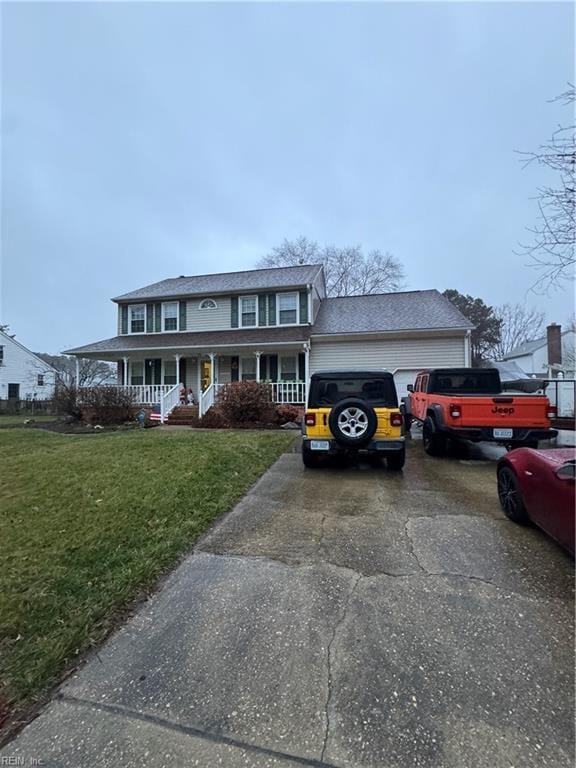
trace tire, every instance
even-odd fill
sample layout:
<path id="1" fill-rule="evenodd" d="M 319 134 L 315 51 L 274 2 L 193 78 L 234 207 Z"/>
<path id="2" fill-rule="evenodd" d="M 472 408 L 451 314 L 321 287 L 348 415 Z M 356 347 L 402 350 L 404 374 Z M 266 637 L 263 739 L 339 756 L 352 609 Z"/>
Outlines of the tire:
<path id="1" fill-rule="evenodd" d="M 429 455 L 434 456 L 443 456 L 446 452 L 446 440 L 445 436 L 437 431 L 433 420 L 428 416 L 423 423 L 423 444 L 425 452 Z"/>
<path id="2" fill-rule="evenodd" d="M 311 469 L 320 467 L 320 457 L 305 447 L 303 445 L 302 450 L 302 457 L 303 463 L 305 467 Z"/>
<path id="3" fill-rule="evenodd" d="M 404 427 L 406 432 L 409 432 L 411 428 L 413 419 L 411 415 L 405 412 L 404 417 Z"/>
<path id="4" fill-rule="evenodd" d="M 363 447 L 369 443 L 377 428 L 377 417 L 374 409 L 362 400 L 355 398 L 347 398 L 338 403 L 331 411 L 329 417 L 329 427 L 336 441 L 343 446 L 357 448 Z"/>
<path id="5" fill-rule="evenodd" d="M 401 449 L 403 450 L 393 453 L 386 456 L 386 462 L 388 470 L 396 471 L 400 471 L 403 469 L 405 462 L 405 448 Z"/>
<path id="6" fill-rule="evenodd" d="M 521 493 L 515 473 L 509 466 L 503 466 L 498 469 L 497 476 L 497 483 L 498 495 L 501 507 L 507 517 L 514 522 L 520 524 L 525 525 L 529 523 L 529 517 L 522 498 Z"/>

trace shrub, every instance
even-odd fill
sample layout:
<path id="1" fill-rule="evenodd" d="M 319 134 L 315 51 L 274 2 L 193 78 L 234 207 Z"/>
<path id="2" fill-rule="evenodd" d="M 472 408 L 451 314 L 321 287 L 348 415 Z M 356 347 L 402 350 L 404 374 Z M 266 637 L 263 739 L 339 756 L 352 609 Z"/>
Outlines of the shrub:
<path id="1" fill-rule="evenodd" d="M 119 424 L 134 419 L 134 397 L 129 390 L 117 387 L 98 386 L 82 388 L 80 392 L 80 406 L 83 420 L 96 424 Z"/>
<path id="2" fill-rule="evenodd" d="M 271 391 L 269 385 L 253 381 L 243 381 L 226 384 L 220 391 L 218 398 L 218 406 L 224 417 L 230 424 L 240 424 L 249 422 L 266 423 L 272 421 L 274 414 L 274 406 L 271 400 Z"/>
<path id="3" fill-rule="evenodd" d="M 290 422 L 294 422 L 298 423 L 300 420 L 300 411 L 296 406 L 288 404 L 276 405 L 275 414 L 275 421 L 279 426 Z"/>
<path id="4" fill-rule="evenodd" d="M 219 407 L 215 406 L 212 406 L 197 423 L 198 427 L 210 429 L 216 429 L 227 428 L 229 425 Z"/>
<path id="5" fill-rule="evenodd" d="M 58 380 L 55 387 L 53 398 L 53 407 L 56 414 L 60 416 L 67 416 L 79 421 L 82 416 L 81 407 L 79 401 L 79 389 L 73 384 L 69 384 L 61 380 Z"/>

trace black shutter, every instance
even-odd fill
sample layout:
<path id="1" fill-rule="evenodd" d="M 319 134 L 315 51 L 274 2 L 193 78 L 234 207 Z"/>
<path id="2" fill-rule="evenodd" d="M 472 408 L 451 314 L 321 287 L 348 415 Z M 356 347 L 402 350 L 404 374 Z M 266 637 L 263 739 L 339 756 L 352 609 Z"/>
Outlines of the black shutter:
<path id="1" fill-rule="evenodd" d="M 146 333 L 150 333 L 154 332 L 154 304 L 146 304 Z"/>
<path id="2" fill-rule="evenodd" d="M 154 362 L 154 384 L 162 384 L 161 376 L 162 378 L 162 363 L 161 359 L 154 359 L 153 364 Z"/>
<path id="3" fill-rule="evenodd" d="M 231 356 L 231 381 L 239 381 L 239 356 Z"/>
<path id="4" fill-rule="evenodd" d="M 144 384 L 148 385 L 153 383 L 152 375 L 153 361 L 154 360 L 146 359 L 144 361 Z"/>
<path id="5" fill-rule="evenodd" d="M 307 291 L 300 291 L 299 295 L 300 311 L 300 323 L 303 324 L 308 322 L 308 295 Z"/>
<path id="6" fill-rule="evenodd" d="M 269 360 L 269 377 L 272 382 L 276 382 L 278 379 L 278 355 L 270 355 Z"/>
<path id="7" fill-rule="evenodd" d="M 238 310 L 238 296 L 231 296 L 231 327 L 236 329 L 239 325 Z"/>
<path id="8" fill-rule="evenodd" d="M 177 374 L 178 378 L 177 379 L 177 383 L 184 384 L 185 386 L 186 380 L 186 358 L 181 358 L 179 362 L 179 370 Z"/>
<path id="9" fill-rule="evenodd" d="M 187 327 L 186 308 L 186 301 L 179 301 L 179 323 L 178 330 L 185 331 Z"/>
<path id="10" fill-rule="evenodd" d="M 124 384 L 125 386 L 126 382 L 123 379 L 123 369 L 124 371 L 123 361 L 118 361 L 117 364 L 117 383 L 120 384 Z"/>
<path id="11" fill-rule="evenodd" d="M 305 381 L 305 353 L 299 353 L 298 358 L 298 377 L 300 381 Z"/>
<path id="12" fill-rule="evenodd" d="M 260 360 L 260 380 L 263 381 L 268 380 L 269 376 L 268 375 L 268 355 L 261 355 Z"/>
<path id="13" fill-rule="evenodd" d="M 262 326 L 266 326 L 266 295 L 258 295 L 258 325 Z"/>
<path id="14" fill-rule="evenodd" d="M 268 294 L 268 325 L 276 325 L 276 294 Z"/>
<path id="15" fill-rule="evenodd" d="M 123 304 L 120 308 L 121 318 L 121 334 L 128 334 L 128 306 Z"/>
<path id="16" fill-rule="evenodd" d="M 158 302 L 155 306 L 155 324 L 154 324 L 156 332 L 162 332 L 162 315 L 161 304 Z"/>

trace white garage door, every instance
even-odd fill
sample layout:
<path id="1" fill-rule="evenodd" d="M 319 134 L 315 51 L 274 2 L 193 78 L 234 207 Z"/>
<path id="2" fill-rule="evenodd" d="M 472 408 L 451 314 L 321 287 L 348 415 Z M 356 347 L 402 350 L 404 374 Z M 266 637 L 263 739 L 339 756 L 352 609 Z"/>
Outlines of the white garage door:
<path id="1" fill-rule="evenodd" d="M 402 397 L 406 397 L 408 393 L 407 388 L 407 384 L 414 384 L 417 374 L 422 369 L 399 369 L 394 372 L 394 378 L 399 401 Z"/>

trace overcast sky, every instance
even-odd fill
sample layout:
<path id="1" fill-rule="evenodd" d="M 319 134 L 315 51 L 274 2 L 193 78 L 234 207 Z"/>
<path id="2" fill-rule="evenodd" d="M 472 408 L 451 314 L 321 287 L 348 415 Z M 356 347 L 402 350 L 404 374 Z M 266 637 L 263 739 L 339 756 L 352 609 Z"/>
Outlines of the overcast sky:
<path id="1" fill-rule="evenodd" d="M 523 169 L 515 150 L 531 150 L 547 139 L 558 124 L 571 121 L 568 108 L 548 103 L 574 77 L 573 7 L 568 3 L 452 3 L 312 4 L 192 4 L 132 3 L 2 4 L 2 274 L 0 318 L 32 350 L 53 352 L 115 335 L 115 310 L 108 298 L 167 277 L 250 268 L 281 239 L 303 235 L 321 242 L 390 250 L 404 263 L 409 289 L 454 287 L 492 303 L 525 301 L 546 311 L 548 321 L 565 322 L 573 308 L 570 290 L 540 298 L 527 292 L 537 276 L 514 251 L 536 218 L 535 190 L 546 179 L 536 167 Z"/>

